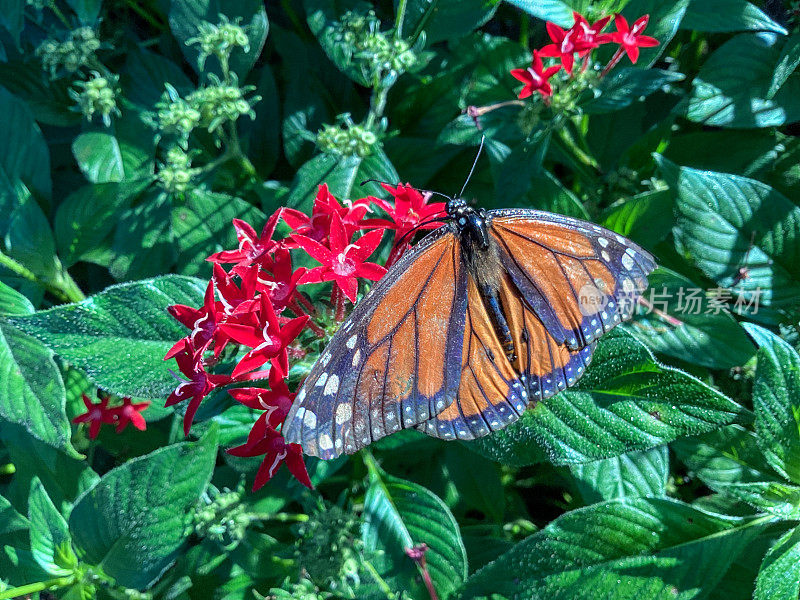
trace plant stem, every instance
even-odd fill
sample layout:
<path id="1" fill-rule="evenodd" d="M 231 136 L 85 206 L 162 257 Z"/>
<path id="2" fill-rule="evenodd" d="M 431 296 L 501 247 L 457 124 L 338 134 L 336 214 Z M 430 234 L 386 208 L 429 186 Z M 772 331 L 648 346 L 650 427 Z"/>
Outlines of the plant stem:
<path id="1" fill-rule="evenodd" d="M 72 26 L 69 21 L 65 16 L 63 12 L 53 3 L 49 7 L 56 16 L 67 28 L 71 30 Z"/>
<path id="2" fill-rule="evenodd" d="M 14 588 L 10 588 L 4 591 L 0 592 L 0 600 L 8 600 L 14 598 L 21 597 L 46 590 L 53 587 L 64 587 L 75 582 L 74 576 L 70 576 L 54 578 L 49 580 L 28 584 Z"/>
<path id="3" fill-rule="evenodd" d="M 403 26 L 406 10 L 407 4 L 407 0 L 400 0 L 398 7 L 396 20 L 395 33 L 395 39 L 401 39 Z"/>
<path id="4" fill-rule="evenodd" d="M 365 124 L 365 129 L 371 130 L 377 120 L 383 116 L 383 112 L 385 108 L 386 103 L 390 86 L 383 86 L 378 83 L 375 87 L 371 98 L 369 114 L 368 115 Z"/>
<path id="5" fill-rule="evenodd" d="M 290 522 L 307 522 L 310 518 L 307 514 L 281 513 L 268 514 L 266 513 L 248 513 L 248 517 L 252 520 L 265 521 Z"/>
<path id="6" fill-rule="evenodd" d="M 61 285 L 41 280 L 38 276 L 23 265 L 0 251 L 0 266 L 4 267 L 11 271 L 16 275 L 40 286 L 57 298 L 63 302 L 78 302 L 86 298 L 73 279 L 63 268 L 58 276 L 61 281 Z"/>
<path id="7" fill-rule="evenodd" d="M 152 26 L 160 31 L 164 29 L 164 24 L 158 20 L 141 7 L 136 0 L 126 0 L 126 5 Z"/>

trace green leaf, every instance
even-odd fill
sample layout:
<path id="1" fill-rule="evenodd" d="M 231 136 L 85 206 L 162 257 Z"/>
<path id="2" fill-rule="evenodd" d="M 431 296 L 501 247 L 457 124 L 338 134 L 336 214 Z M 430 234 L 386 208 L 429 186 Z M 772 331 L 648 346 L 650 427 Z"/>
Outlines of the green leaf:
<path id="1" fill-rule="evenodd" d="M 723 576 L 734 559 L 763 528 L 765 523 L 726 518 L 701 511 L 675 500 L 639 498 L 608 501 L 566 513 L 504 554 L 472 576 L 462 588 L 462 598 L 483 598 L 495 594 L 514 598 L 516 591 L 524 589 L 530 598 L 555 597 L 562 599 L 585 598 L 588 589 L 594 598 L 694 598 L 699 589 L 710 590 Z"/>
<path id="2" fill-rule="evenodd" d="M 163 573 L 176 558 L 192 527 L 194 515 L 193 508 L 208 485 L 217 455 L 217 437 L 215 428 L 195 443 L 186 442 L 172 445 L 131 460 L 105 474 L 96 486 L 79 498 L 69 518 L 69 525 L 76 548 L 84 561 L 100 567 L 121 586 L 145 590 Z"/>
<path id="3" fill-rule="evenodd" d="M 70 443 L 70 426 L 65 413 L 65 391 L 60 373 L 53 359 L 53 353 L 40 342 L 5 320 L 27 316 L 0 318 L 0 403 L 0 422 L 15 423 L 26 429 L 30 435 L 54 447 L 71 454 L 76 454 Z M 2 432 L 0 437 L 5 438 L 7 432 Z"/>
<path id="4" fill-rule="evenodd" d="M 11 180 L 19 179 L 29 188 L 44 199 L 49 200 L 51 193 L 50 164 L 50 153 L 44 138 L 29 109 L 25 103 L 0 86 L 0 113 L 3 117 L 0 121 L 0 139 L 4 140 L 0 148 L 0 166 Z"/>
<path id="5" fill-rule="evenodd" d="M 27 531 L 30 527 L 30 522 L 23 516 L 17 512 L 6 497 L 0 496 L 0 536 L 6 536 L 12 533 L 23 531 Z"/>
<path id="6" fill-rule="evenodd" d="M 499 469 L 496 463 L 475 455 L 461 444 L 447 444 L 444 451 L 444 459 L 448 477 L 457 494 L 459 501 L 464 503 L 458 507 L 465 509 L 476 509 L 480 511 L 490 519 L 496 522 L 502 522 L 506 502 Z"/>
<path id="7" fill-rule="evenodd" d="M 122 80 L 127 99 L 137 104 L 145 110 L 152 110 L 153 106 L 161 99 L 166 89 L 164 84 L 168 83 L 174 87 L 181 96 L 186 96 L 194 89 L 194 85 L 178 65 L 162 55 L 137 48 L 128 54 L 124 76 Z"/>
<path id="8" fill-rule="evenodd" d="M 111 274 L 118 280 L 142 279 L 168 270 L 174 263 L 177 257 L 171 225 L 172 198 L 163 192 L 156 195 L 146 194 L 143 203 L 126 210 L 120 215 L 112 244 L 113 257 L 109 267 Z"/>
<path id="9" fill-rule="evenodd" d="M 202 281 L 184 276 L 168 275 L 149 280 L 112 286 L 80 303 L 58 307 L 26 317 L 8 317 L 12 325 L 38 338 L 68 362 L 82 369 L 101 388 L 122 396 L 145 397 L 165 397 L 174 389 L 176 382 L 163 358 L 171 346 L 188 332 L 165 309 L 172 304 L 200 305 L 206 284 Z"/>
<path id="10" fill-rule="evenodd" d="M 796 100 L 800 92 L 800 73 L 789 76 L 777 92 L 772 93 L 773 75 L 781 58 L 786 38 L 773 33 L 740 34 L 719 47 L 703 65 L 693 83 L 693 88 L 688 107 L 687 118 L 698 123 L 724 127 L 762 127 L 779 126 L 800 120 L 800 104 Z"/>
<path id="11" fill-rule="evenodd" d="M 372 553 L 371 560 L 376 568 L 394 589 L 413 590 L 421 587 L 417 580 L 417 568 L 404 551 L 423 543 L 429 547 L 426 556 L 427 566 L 435 588 L 444 599 L 463 582 L 467 575 L 466 554 L 456 521 L 444 503 L 427 489 L 417 484 L 390 476 L 380 471 L 373 465 L 370 469 L 370 483 L 365 497 L 362 536 L 365 552 Z"/>
<path id="12" fill-rule="evenodd" d="M 615 330 L 602 339 L 598 346 L 591 366 L 576 386 L 540 403 L 525 412 L 517 422 L 489 437 L 469 443 L 470 447 L 491 458 L 510 465 L 521 466 L 547 459 L 558 465 L 589 462 L 635 450 L 643 450 L 667 443 L 679 437 L 706 432 L 723 425 L 747 418 L 748 412 L 736 403 L 695 378 L 676 369 L 659 364 L 642 344 L 623 331 Z"/>
<path id="13" fill-rule="evenodd" d="M 280 153 L 280 127 L 281 121 L 280 98 L 277 86 L 273 72 L 269 65 L 264 65 L 261 69 L 256 92 L 263 99 L 254 107 L 256 118 L 250 130 L 249 140 L 251 145 L 249 156 L 259 173 L 264 177 L 269 175 L 278 160 Z"/>
<path id="14" fill-rule="evenodd" d="M 800 209 L 785 197 L 763 183 L 742 177 L 678 167 L 661 158 L 660 165 L 665 178 L 676 194 L 677 238 L 692 261 L 722 288 L 733 290 L 726 295 L 733 301 L 734 312 L 741 308 L 741 312 L 760 316 L 763 309 L 792 310 L 797 308 L 797 298 L 800 293 Z M 747 269 L 747 278 L 739 278 L 739 268 Z"/>
<path id="15" fill-rule="evenodd" d="M 613 205 L 603 212 L 599 220 L 600 224 L 649 248 L 666 238 L 672 232 L 674 199 L 668 190 L 656 190 L 642 193 Z"/>
<path id="16" fill-rule="evenodd" d="M 767 96 L 768 98 L 772 98 L 779 90 L 800 64 L 800 35 L 796 34 L 788 38 L 781 51 L 781 55 L 778 59 L 777 64 Z"/>
<path id="17" fill-rule="evenodd" d="M 92 183 L 102 183 L 122 181 L 125 177 L 121 151 L 118 140 L 112 135 L 106 132 L 87 132 L 76 137 L 72 145 L 73 154 L 84 176 Z"/>
<path id="18" fill-rule="evenodd" d="M 773 481 L 769 482 L 739 483 L 728 486 L 724 492 L 753 506 L 761 512 L 766 512 L 777 516 L 785 520 L 800 520 L 800 486 L 792 485 L 781 482 Z"/>
<path id="19" fill-rule="evenodd" d="M 676 164 L 702 170 L 725 172 L 751 177 L 774 166 L 780 157 L 786 157 L 789 153 L 783 151 L 773 130 L 724 130 L 693 132 L 676 135 L 671 138 L 669 145 L 664 152 L 664 156 Z M 718 148 L 725 148 L 725 152 L 719 152 Z"/>
<path id="20" fill-rule="evenodd" d="M 218 60 L 213 56 L 207 59 L 205 67 L 201 69 L 198 62 L 199 44 L 187 45 L 187 41 L 199 35 L 199 24 L 204 21 L 217 25 L 220 21 L 219 14 L 223 14 L 233 21 L 239 16 L 249 39 L 249 50 L 246 54 L 241 48 L 234 48 L 230 58 L 230 69 L 238 74 L 240 83 L 244 81 L 245 77 L 257 60 L 263 48 L 268 33 L 268 21 L 263 2 L 257 0 L 171 0 L 169 12 L 169 25 L 173 34 L 181 44 L 181 49 L 188 61 L 199 75 L 209 72 L 211 66 L 218 68 Z"/>
<path id="21" fill-rule="evenodd" d="M 499 4 L 482 0 L 439 0 L 433 3 L 428 0 L 409 0 L 409 4 L 423 4 L 430 12 L 430 16 L 424 21 L 417 22 L 415 30 L 405 32 L 408 35 L 420 27 L 425 31 L 427 44 L 432 44 L 440 41 L 451 40 L 465 36 L 491 19 Z"/>
<path id="22" fill-rule="evenodd" d="M 42 70 L 40 61 L 26 61 L 22 58 L 16 60 L 12 59 L 8 62 L 0 62 L 0 80 L 7 89 L 18 98 L 24 101 L 37 123 L 65 127 L 74 126 L 80 124 L 82 117 L 80 113 L 69 109 L 74 103 L 68 93 L 70 81 L 65 79 L 54 81 L 42 76 Z M 0 20 L 4 11 L 0 7 Z"/>
<path id="23" fill-rule="evenodd" d="M 22 264 L 42 279 L 46 281 L 54 278 L 59 270 L 59 264 L 55 254 L 55 241 L 47 218 L 39 205 L 26 188 L 18 190 L 18 197 L 16 205 L 10 214 L 7 233 L 5 235 L 5 245 L 8 255 Z"/>
<path id="24" fill-rule="evenodd" d="M 747 363 L 755 355 L 755 349 L 742 327 L 725 308 L 711 301 L 704 290 L 697 284 L 668 269 L 660 268 L 649 276 L 650 293 L 646 295 L 652 305 L 652 310 L 642 311 L 635 318 L 634 326 L 630 329 L 631 333 L 654 351 L 691 363 L 715 369 L 727 369 Z"/>
<path id="25" fill-rule="evenodd" d="M 574 22 L 573 13 L 573 3 L 560 0 L 505 0 L 510 4 L 544 21 L 551 21 L 563 28 L 568 28 L 572 26 Z"/>
<path id="26" fill-rule="evenodd" d="M 696 437 L 677 440 L 670 446 L 681 461 L 688 467 L 689 471 L 714 491 L 723 492 L 730 486 L 736 484 L 758 482 L 778 478 L 760 452 L 755 434 L 738 426 L 730 426 Z"/>
<path id="27" fill-rule="evenodd" d="M 66 0 L 67 4 L 70 6 L 77 16 L 81 24 L 86 25 L 93 25 L 97 21 L 100 11 L 102 3 L 102 0 Z"/>
<path id="28" fill-rule="evenodd" d="M 760 446 L 767 460 L 776 471 L 794 483 L 800 483 L 800 355 L 791 345 L 767 330 L 747 322 L 744 327 L 759 345 L 757 365 L 753 390 L 753 402 L 755 414 L 755 428 Z"/>
<path id="29" fill-rule="evenodd" d="M 659 446 L 648 450 L 628 453 L 619 456 L 588 463 L 571 466 L 571 470 L 584 501 L 588 504 L 620 498 L 658 497 L 666 495 L 666 487 L 669 470 L 669 454 L 666 446 Z"/>
<path id="30" fill-rule="evenodd" d="M 0 0 L 0 22 L 9 32 L 15 44 L 19 45 L 19 37 L 24 25 L 24 14 L 26 3 L 24 0 Z"/>
<path id="31" fill-rule="evenodd" d="M 259 232 L 267 217 L 258 209 L 241 199 L 224 194 L 198 189 L 189 194 L 185 204 L 174 208 L 172 212 L 172 229 L 179 252 L 177 267 L 181 273 L 187 275 L 210 274 L 210 265 L 206 262 L 206 258 L 217 251 L 238 247 L 235 229 L 232 224 L 232 219 L 236 218 L 247 221 Z"/>
<path id="32" fill-rule="evenodd" d="M 758 8 L 746 0 L 691 0 L 681 23 L 681 29 L 708 32 L 760 31 L 769 31 L 784 35 L 788 34 L 786 29 L 774 21 Z"/>
<path id="33" fill-rule="evenodd" d="M 52 575 L 64 575 L 69 574 L 68 564 L 64 564 L 61 554 L 66 551 L 68 556 L 72 553 L 71 546 L 71 539 L 67 523 L 50 498 L 38 478 L 34 478 L 31 485 L 28 505 L 30 526 L 30 545 L 32 554 L 40 566 Z"/>
<path id="34" fill-rule="evenodd" d="M 399 176 L 381 148 L 374 147 L 373 154 L 364 158 L 356 156 L 342 156 L 323 153 L 317 155 L 298 169 L 285 205 L 310 214 L 313 201 L 320 184 L 326 183 L 331 193 L 339 200 L 360 198 L 370 195 L 382 195 L 386 192 L 377 183 L 371 183 L 361 186 L 361 182 L 370 178 L 385 181 L 395 182 L 400 180 Z"/>
<path id="35" fill-rule="evenodd" d="M 0 315 L 24 315 L 33 313 L 35 309 L 29 299 L 4 283 L 0 282 Z"/>
<path id="36" fill-rule="evenodd" d="M 800 594 L 800 526 L 783 535 L 764 557 L 756 582 L 754 600 L 796 600 Z"/>
<path id="37" fill-rule="evenodd" d="M 632 67 L 628 68 L 616 69 L 603 79 L 597 91 L 597 96 L 582 106 L 583 111 L 589 114 L 611 112 L 625 107 L 673 83 L 681 81 L 685 78 L 681 73 L 656 69 L 640 69 Z"/>

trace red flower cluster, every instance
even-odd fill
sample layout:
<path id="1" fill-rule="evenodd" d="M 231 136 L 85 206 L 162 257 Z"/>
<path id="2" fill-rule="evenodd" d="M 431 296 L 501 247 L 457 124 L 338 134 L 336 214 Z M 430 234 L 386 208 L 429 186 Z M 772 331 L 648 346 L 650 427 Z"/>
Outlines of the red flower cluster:
<path id="1" fill-rule="evenodd" d="M 615 15 L 616 32 L 601 33 L 610 20 L 610 15 L 590 24 L 580 13 L 574 12 L 574 24 L 568 31 L 551 22 L 546 22 L 546 28 L 552 43 L 533 51 L 533 59 L 530 68 L 512 70 L 511 75 L 525 84 L 518 96 L 521 100 L 537 92 L 545 97 L 552 96 L 552 88 L 548 80 L 563 67 L 565 72 L 572 76 L 576 56 L 583 61 L 582 71 L 588 68 L 590 52 L 602 44 L 611 43 L 619 44 L 619 48 L 603 71 L 605 75 L 626 53 L 633 63 L 638 61 L 640 47 L 652 47 L 660 44 L 655 38 L 642 35 L 649 20 L 649 15 L 645 15 L 636 20 L 633 26 L 629 26 L 627 20 L 621 15 Z M 561 63 L 545 68 L 541 57 L 558 59 Z"/>
<path id="2" fill-rule="evenodd" d="M 140 413 L 150 405 L 149 401 L 138 403 L 132 403 L 130 396 L 122 399 L 123 405 L 112 407 L 108 407 L 109 398 L 101 398 L 97 404 L 92 403 L 90 398 L 83 394 L 82 398 L 87 412 L 77 416 L 71 422 L 76 423 L 89 423 L 89 437 L 92 439 L 96 438 L 103 423 L 116 425 L 116 433 L 122 432 L 129 423 L 142 432 L 146 429 L 146 421 Z"/>
<path id="3" fill-rule="evenodd" d="M 311 487 L 299 444 L 287 444 L 279 430 L 295 397 L 287 385 L 290 357 L 304 355 L 297 338 L 305 333 L 324 337 L 325 311 L 319 310 L 298 289 L 298 285 L 332 282 L 331 304 L 336 321 L 344 319 L 346 300 L 356 302 L 360 278 L 377 282 L 409 246 L 410 232 L 435 227 L 433 217 L 443 214 L 444 203 L 427 204 L 430 197 L 408 186 L 384 187 L 393 197 L 392 201 L 368 197 L 352 202 L 340 202 L 321 184 L 310 216 L 293 209 L 281 208 L 270 217 L 259 235 L 248 223 L 234 219 L 239 249 L 219 252 L 207 258 L 213 264 L 213 276 L 206 289 L 202 308 L 174 305 L 168 311 L 191 331 L 166 354 L 165 360 L 175 358 L 182 380 L 166 402 L 167 407 L 187 401 L 183 430 L 187 435 L 202 400 L 216 388 L 267 378 L 269 387 L 231 387 L 227 391 L 235 400 L 254 410 L 262 411 L 244 444 L 229 450 L 231 455 L 249 457 L 264 456 L 253 485 L 256 490 L 272 477 L 283 462 L 302 484 Z M 229 345 L 247 348 L 229 373 L 212 372 L 220 363 L 221 352 Z M 394 246 L 385 267 L 368 260 L 379 247 L 386 229 L 394 231 Z M 304 251 L 321 265 L 310 269 L 292 267 L 292 252 Z M 281 219 L 293 230 L 288 238 L 275 239 L 276 226 Z M 389 218 L 366 218 L 375 206 L 384 210 Z M 221 265 L 233 264 L 227 272 Z"/>

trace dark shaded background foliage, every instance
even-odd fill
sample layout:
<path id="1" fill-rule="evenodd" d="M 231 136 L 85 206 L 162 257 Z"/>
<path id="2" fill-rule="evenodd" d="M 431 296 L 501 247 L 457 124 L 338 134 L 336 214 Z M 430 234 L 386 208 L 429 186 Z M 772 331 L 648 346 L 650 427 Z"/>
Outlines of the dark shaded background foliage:
<path id="1" fill-rule="evenodd" d="M 364 3 L 286 0 L 263 5 L 254 0 L 66 0 L 62 2 L 0 1 L 0 193 L 0 570 L 1 598 L 46 590 L 65 598 L 428 598 L 419 569 L 405 551 L 425 542 L 427 570 L 440 597 L 797 598 L 800 581 L 800 358 L 797 353 L 800 282 L 800 147 L 795 136 L 800 115 L 800 40 L 797 2 L 726 0 L 563 0 L 494 2 L 453 0 Z M 372 177 L 453 193 L 463 183 L 482 133 L 488 144 L 468 191 L 483 206 L 533 206 L 593 220 L 630 237 L 654 253 L 663 267 L 651 277 L 654 311 L 642 310 L 632 325 L 601 343 L 594 366 L 579 386 L 535 408 L 508 430 L 472 445 L 440 442 L 406 431 L 353 458 L 308 465 L 318 492 L 308 492 L 283 471 L 257 494 L 244 491 L 258 463 L 218 451 L 242 442 L 256 417 L 221 393 L 204 402 L 189 441 L 182 441 L 181 416 L 162 405 L 174 382 L 160 358 L 185 331 L 163 311 L 171 303 L 200 304 L 209 253 L 237 246 L 230 218 L 241 217 L 258 227 L 282 203 L 308 211 L 318 184 L 325 181 L 339 199 L 381 192 L 357 182 Z M 551 107 L 535 102 L 482 111 L 480 132 L 466 109 L 513 100 L 519 87 L 508 71 L 527 66 L 531 48 L 545 44 L 544 19 L 571 26 L 573 8 L 593 19 L 620 10 L 630 19 L 651 14 L 647 33 L 662 41 L 633 67 L 624 61 L 605 79 L 558 87 Z M 69 423 L 99 386 L 106 393 L 150 400 L 147 432 L 102 430 L 96 443 Z M 222 15 L 247 29 L 249 52 L 234 47 L 228 69 L 215 57 L 200 58 L 195 39 Z M 158 113 L 180 97 L 219 111 L 199 116 L 190 136 Z M 391 40 L 398 6 L 405 6 L 401 47 L 388 53 L 396 78 L 376 59 L 376 36 Z M 700 315 L 681 311 L 681 289 L 702 289 Z M 347 37 L 340 23 L 347 10 L 362 20 L 362 34 Z M 298 382 L 320 348 L 312 348 L 291 376 Z M 759 310 L 719 310 L 756 296 Z"/>

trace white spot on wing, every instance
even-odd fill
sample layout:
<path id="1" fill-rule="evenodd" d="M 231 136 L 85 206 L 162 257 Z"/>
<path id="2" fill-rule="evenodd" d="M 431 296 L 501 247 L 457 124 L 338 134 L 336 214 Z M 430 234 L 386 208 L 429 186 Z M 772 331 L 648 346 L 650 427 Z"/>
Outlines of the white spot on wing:
<path id="1" fill-rule="evenodd" d="M 357 340 L 357 335 L 353 335 L 347 340 L 346 345 L 347 348 L 352 349 L 355 347 Z"/>
<path id="2" fill-rule="evenodd" d="M 330 436 L 324 433 L 319 439 L 319 448 L 322 450 L 330 450 L 333 446 L 333 442 Z"/>
<path id="3" fill-rule="evenodd" d="M 306 410 L 303 417 L 303 421 L 304 425 L 310 428 L 315 428 L 317 421 L 316 414 L 310 410 Z"/>
<path id="4" fill-rule="evenodd" d="M 331 395 L 335 394 L 338 390 L 339 384 L 339 379 L 338 375 L 334 374 L 329 377 L 327 382 L 323 391 L 323 395 Z"/>
<path id="5" fill-rule="evenodd" d="M 335 421 L 338 426 L 350 420 L 352 416 L 352 406 L 348 403 L 342 403 L 337 406 L 335 414 Z"/>
<path id="6" fill-rule="evenodd" d="M 327 372 L 323 372 L 321 376 L 319 377 L 315 383 L 315 387 L 319 387 L 324 386 L 326 382 L 328 377 L 328 373 Z"/>
<path id="7" fill-rule="evenodd" d="M 622 259 L 621 260 L 623 267 L 629 270 L 634 266 L 634 262 L 630 255 L 626 253 L 622 255 Z"/>
<path id="8" fill-rule="evenodd" d="M 355 367 L 359 364 L 361 356 L 361 350 L 359 349 L 354 353 L 352 361 L 352 366 Z"/>

